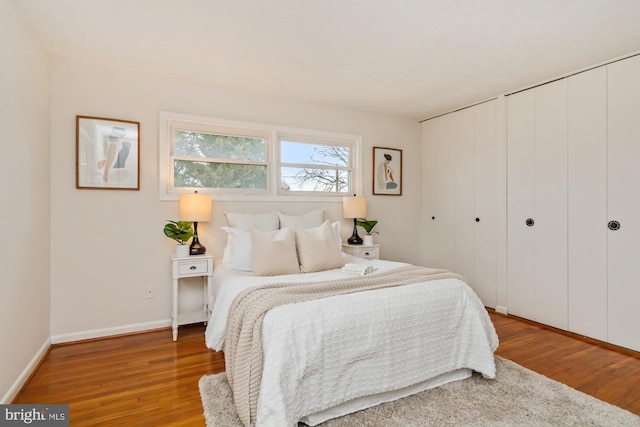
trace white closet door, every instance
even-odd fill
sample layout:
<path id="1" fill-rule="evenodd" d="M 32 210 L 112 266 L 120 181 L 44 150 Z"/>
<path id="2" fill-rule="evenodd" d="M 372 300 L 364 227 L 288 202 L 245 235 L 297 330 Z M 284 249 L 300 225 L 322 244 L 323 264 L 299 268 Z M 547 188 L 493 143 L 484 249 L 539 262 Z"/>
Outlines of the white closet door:
<path id="1" fill-rule="evenodd" d="M 431 221 L 431 216 L 435 214 L 435 209 L 437 186 L 438 179 L 436 174 L 437 156 L 438 126 L 439 122 L 434 119 L 421 123 L 421 227 L 420 250 L 420 261 L 423 265 L 427 266 L 431 264 L 435 257 L 434 243 L 436 234 L 435 222 Z"/>
<path id="2" fill-rule="evenodd" d="M 494 100 L 423 122 L 421 126 L 423 179 L 421 260 L 424 265 L 446 268 L 462 274 L 487 307 L 495 307 L 497 299 L 497 228 L 501 186 L 498 182 L 502 179 L 498 169 L 497 101 Z"/>
<path id="3" fill-rule="evenodd" d="M 534 90 L 528 90 L 507 97 L 507 204 L 508 208 L 507 223 L 507 251 L 508 255 L 507 272 L 508 293 L 507 297 L 509 313 L 529 319 L 537 319 L 537 309 L 532 303 L 537 293 L 535 286 L 535 238 L 534 228 L 526 226 L 526 219 L 535 217 L 534 192 L 535 171 L 534 166 L 535 143 L 534 138 Z"/>
<path id="4" fill-rule="evenodd" d="M 548 325 L 567 330 L 567 169 L 567 83 L 564 79 L 535 88 L 535 226 L 536 294 L 532 303 L 538 308 L 538 321 Z"/>
<path id="5" fill-rule="evenodd" d="M 607 77 L 606 66 L 568 77 L 568 275 L 569 331 L 581 334 L 604 341 L 607 340 L 607 141 Z"/>
<path id="6" fill-rule="evenodd" d="M 421 151 L 422 159 L 422 170 L 421 227 L 420 250 L 420 260 L 422 264 L 427 266 L 432 264 L 436 256 L 435 243 L 437 233 L 435 224 L 430 217 L 436 213 L 436 196 L 438 189 L 438 178 L 436 169 L 438 162 L 438 158 L 437 143 L 439 138 L 438 127 L 439 122 L 434 119 L 423 122 L 420 126 Z"/>
<path id="7" fill-rule="evenodd" d="M 497 231 L 498 211 L 500 204 L 500 191 L 504 188 L 499 185 L 500 180 L 498 166 L 497 109 L 497 101 L 493 100 L 474 107 L 475 135 L 475 216 L 479 221 L 475 223 L 475 270 L 474 289 L 485 305 L 495 309 L 497 302 Z"/>
<path id="8" fill-rule="evenodd" d="M 450 116 L 446 115 L 423 122 L 421 126 L 423 175 L 422 238 L 421 244 L 422 262 L 425 266 L 454 270 L 454 208 L 453 149 L 450 143 L 452 129 L 454 125 Z"/>
<path id="9" fill-rule="evenodd" d="M 608 189 L 609 205 L 608 220 L 621 223 L 618 231 L 608 231 L 608 263 L 609 267 L 608 294 L 608 334 L 610 343 L 640 351 L 640 157 L 640 56 L 631 58 L 608 65 Z"/>
<path id="10" fill-rule="evenodd" d="M 452 131 L 453 135 L 451 140 L 455 155 L 452 163 L 454 170 L 454 205 L 455 209 L 454 214 L 455 221 L 454 230 L 454 271 L 464 276 L 470 286 L 475 289 L 475 193 L 474 189 L 475 153 L 474 107 L 470 107 L 449 115 L 454 121 Z"/>
<path id="11" fill-rule="evenodd" d="M 567 150 L 566 79 L 509 96 L 508 101 L 508 262 L 508 312 L 562 329 L 567 329 Z M 527 225 L 527 220 L 533 220 L 533 225 Z"/>

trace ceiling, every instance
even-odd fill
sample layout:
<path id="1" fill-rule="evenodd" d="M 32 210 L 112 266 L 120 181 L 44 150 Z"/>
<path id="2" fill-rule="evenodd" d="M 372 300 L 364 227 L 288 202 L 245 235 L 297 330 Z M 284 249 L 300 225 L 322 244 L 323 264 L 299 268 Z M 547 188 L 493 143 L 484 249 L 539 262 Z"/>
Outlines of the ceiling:
<path id="1" fill-rule="evenodd" d="M 14 0 L 14 4 L 41 39 L 46 49 L 54 55 L 134 70 L 172 75 L 187 80 L 249 93 L 384 113 L 420 120 L 580 69 L 597 63 L 640 50 L 640 0 L 163 0 Z"/>

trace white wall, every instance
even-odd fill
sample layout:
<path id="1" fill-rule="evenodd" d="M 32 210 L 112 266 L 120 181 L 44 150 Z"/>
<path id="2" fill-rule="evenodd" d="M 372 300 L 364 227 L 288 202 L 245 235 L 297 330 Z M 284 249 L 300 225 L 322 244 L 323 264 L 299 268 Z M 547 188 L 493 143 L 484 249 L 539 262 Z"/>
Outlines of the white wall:
<path id="1" fill-rule="evenodd" d="M 363 135 L 365 193 L 368 198 L 369 217 L 379 219 L 377 240 L 382 245 L 381 256 L 388 259 L 417 262 L 418 244 L 416 236 L 419 218 L 419 125 L 416 121 L 357 111 L 247 95 L 166 77 L 146 75 L 69 61 L 62 58 L 51 58 L 51 155 L 52 293 L 52 333 L 55 342 L 87 336 L 84 332 L 105 329 L 110 333 L 128 325 L 147 327 L 164 325 L 170 316 L 170 258 L 174 251 L 174 242 L 164 236 L 162 229 L 167 219 L 176 219 L 178 210 L 177 202 L 160 201 L 158 187 L 158 120 L 159 110 L 220 118 Z M 75 190 L 75 115 L 86 115 L 139 121 L 141 125 L 141 174 L 140 191 Z M 214 202 L 213 222 L 199 224 L 199 234 L 208 251 L 219 257 L 222 253 L 224 237 L 218 227 L 226 224 L 223 215 L 224 210 L 242 212 L 280 210 L 286 213 L 300 213 L 320 207 L 326 210 L 328 219 L 341 218 L 341 205 L 337 203 L 299 203 Z M 372 146 L 394 147 L 404 150 L 403 196 L 371 196 Z M 156 286 L 155 299 L 145 299 L 145 286 Z M 343 220 L 344 235 L 349 236 L 353 222 Z M 194 285 L 192 294 L 200 291 Z"/>
<path id="2" fill-rule="evenodd" d="M 2 36 L 0 48 L 0 140 L 3 156 L 0 178 L 4 189 L 3 201 L 0 208 L 3 238 L 0 247 L 0 347 L 0 403 L 9 403 L 26 377 L 22 375 L 47 345 L 50 334 L 50 230 L 49 223 L 50 203 L 49 120 L 47 56 L 32 36 L 11 1 L 0 0 L 0 25 Z"/>

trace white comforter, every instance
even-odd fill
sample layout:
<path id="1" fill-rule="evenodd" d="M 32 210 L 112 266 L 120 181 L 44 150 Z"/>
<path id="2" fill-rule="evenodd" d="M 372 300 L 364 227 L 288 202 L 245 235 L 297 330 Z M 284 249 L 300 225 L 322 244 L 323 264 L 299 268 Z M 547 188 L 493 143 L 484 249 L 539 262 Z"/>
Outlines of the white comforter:
<path id="1" fill-rule="evenodd" d="M 263 344 L 264 368 L 257 411 L 257 426 L 293 426 L 302 418 L 357 398 L 404 388 L 455 370 L 466 368 L 482 373 L 487 378 L 495 378 L 494 352 L 498 344 L 497 335 L 482 303 L 469 286 L 458 279 L 443 280 L 356 293 L 277 307 L 266 314 L 263 324 Z M 235 296 L 248 287 L 277 282 L 294 282 L 351 277 L 339 270 L 316 273 L 269 277 L 257 277 L 218 266 L 215 271 L 213 296 L 215 301 L 206 332 L 206 345 L 212 349 L 223 350 L 228 310 Z M 367 262 L 383 272 L 405 264 L 378 260 L 366 261 L 353 258 L 347 262 Z"/>

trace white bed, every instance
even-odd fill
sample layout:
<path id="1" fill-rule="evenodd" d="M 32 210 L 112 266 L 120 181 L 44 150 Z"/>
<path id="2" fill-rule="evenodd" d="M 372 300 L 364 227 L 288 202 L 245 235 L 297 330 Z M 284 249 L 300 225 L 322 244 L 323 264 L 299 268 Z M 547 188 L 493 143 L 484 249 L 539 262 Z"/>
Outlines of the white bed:
<path id="1" fill-rule="evenodd" d="M 276 307 L 265 315 L 263 325 L 263 372 L 257 409 L 256 426 L 294 426 L 299 421 L 312 425 L 365 408 L 470 376 L 474 370 L 489 378 L 495 378 L 494 352 L 498 345 L 498 339 L 484 306 L 470 287 L 460 280 L 447 279 L 359 292 Z M 210 298 L 212 313 L 206 332 L 206 345 L 215 350 L 223 350 L 228 311 L 235 297 L 245 289 L 270 283 L 330 280 L 352 277 L 338 269 L 310 273 L 260 277 L 223 266 L 217 262 Z M 380 272 L 388 271 L 408 264 L 378 260 L 365 260 L 342 254 L 346 263 L 369 263 Z"/>

